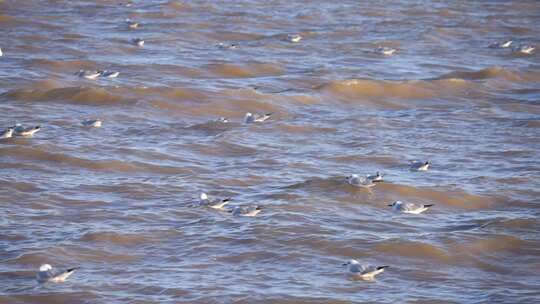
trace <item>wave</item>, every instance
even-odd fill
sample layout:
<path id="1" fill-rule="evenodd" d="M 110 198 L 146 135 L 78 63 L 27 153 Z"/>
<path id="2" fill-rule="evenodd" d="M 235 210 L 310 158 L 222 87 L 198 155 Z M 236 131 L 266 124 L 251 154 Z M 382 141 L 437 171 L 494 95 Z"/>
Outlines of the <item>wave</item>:
<path id="1" fill-rule="evenodd" d="M 104 88 L 94 87 L 64 87 L 66 88 L 43 89 L 14 89 L 0 94 L 0 100 L 13 101 L 34 102 L 49 101 L 60 102 L 83 105 L 108 105 L 131 104 L 137 103 L 135 98 L 128 98 L 115 94 Z"/>
<path id="2" fill-rule="evenodd" d="M 143 243 L 150 243 L 154 239 L 146 237 L 142 235 L 132 234 L 121 234 L 113 232 L 90 232 L 83 235 L 80 240 L 84 242 L 103 243 L 110 243 L 115 245 L 130 246 L 134 246 Z"/>
<path id="3" fill-rule="evenodd" d="M 81 302 L 81 299 L 85 299 L 85 302 L 90 301 L 96 300 L 100 297 L 93 292 L 83 291 L 85 292 L 63 292 L 59 293 L 58 292 L 41 292 L 38 294 L 30 294 L 6 295 L 0 296 L 0 304 L 23 304 L 21 303 L 30 304 L 46 304 L 69 303 L 77 303 Z M 33 293 L 35 291 L 29 291 Z"/>
<path id="4" fill-rule="evenodd" d="M 525 83 L 536 83 L 540 81 L 540 73 L 531 71 L 527 72 L 516 72 L 499 67 L 491 67 L 476 71 L 455 71 L 436 78 L 420 80 L 403 80 L 399 81 L 387 80 L 361 79 L 350 79 L 333 81 L 315 87 L 316 90 L 323 94 L 327 94 L 337 98 L 342 101 L 347 101 L 356 103 L 360 101 L 369 104 L 389 108 L 401 108 L 404 104 L 397 102 L 400 100 L 425 100 L 449 97 L 454 97 L 467 96 L 472 91 L 480 91 L 483 87 L 483 83 L 479 80 L 486 80 L 495 78 L 505 80 L 510 84 L 514 83 L 518 84 Z"/>
<path id="5" fill-rule="evenodd" d="M 4 155 L 8 155 L 11 157 L 49 162 L 87 169 L 101 171 L 130 172 L 140 172 L 160 174 L 185 174 L 190 172 L 188 169 L 170 166 L 157 165 L 140 162 L 128 162 L 116 160 L 91 160 L 58 153 L 53 153 L 33 148 L 4 147 L 0 149 L 0 152 Z"/>
<path id="6" fill-rule="evenodd" d="M 502 78 L 513 81 L 519 81 L 520 77 L 516 74 L 501 67 L 491 67 L 483 69 L 476 71 L 454 71 L 444 75 L 437 79 L 453 79 L 476 80 L 480 80 L 492 78 Z"/>
<path id="7" fill-rule="evenodd" d="M 466 243 L 457 243 L 452 246 L 452 252 L 466 252 L 477 257 L 483 254 L 491 255 L 497 252 L 508 251 L 520 255 L 534 254 L 535 250 L 532 243 L 530 248 L 527 248 L 528 242 L 516 237 L 508 235 L 498 235 L 487 238 L 484 238 Z"/>
<path id="8" fill-rule="evenodd" d="M 405 106 L 398 100 L 426 100 L 451 96 L 470 88 L 471 84 L 463 80 L 455 79 L 431 80 L 413 80 L 397 81 L 381 80 L 359 79 L 334 81 L 315 88 L 320 92 L 335 98 L 337 97 L 340 101 L 355 103 L 361 102 L 370 105 L 391 109 L 397 109 Z"/>
<path id="9" fill-rule="evenodd" d="M 380 244 L 376 245 L 374 249 L 382 255 L 396 255 L 402 257 L 423 258 L 427 258 L 438 261 L 447 263 L 454 259 L 446 251 L 435 246 L 425 243 L 416 241 L 402 240 L 389 240 L 391 241 L 386 241 Z"/>
<path id="10" fill-rule="evenodd" d="M 205 67 L 207 69 L 212 73 L 221 77 L 234 78 L 247 78 L 267 76 L 276 76 L 284 74 L 284 69 L 281 67 L 273 64 L 265 63 L 253 63 L 241 66 L 227 63 L 213 63 L 215 64 L 210 64 Z"/>
<path id="11" fill-rule="evenodd" d="M 444 190 L 436 190 L 429 188 L 421 188 L 412 186 L 396 184 L 385 182 L 379 184 L 372 189 L 373 193 L 377 195 L 379 201 L 392 201 L 397 199 L 414 202 L 440 204 L 442 205 L 456 207 L 469 210 L 487 208 L 501 201 L 500 198 L 487 197 L 471 194 L 461 190 L 452 189 Z M 348 192 L 357 194 L 359 189 L 346 184 L 345 180 L 345 176 L 341 177 L 321 178 L 316 178 L 284 187 L 284 189 L 326 193 L 339 193 Z M 368 193 L 366 190 L 361 193 Z"/>

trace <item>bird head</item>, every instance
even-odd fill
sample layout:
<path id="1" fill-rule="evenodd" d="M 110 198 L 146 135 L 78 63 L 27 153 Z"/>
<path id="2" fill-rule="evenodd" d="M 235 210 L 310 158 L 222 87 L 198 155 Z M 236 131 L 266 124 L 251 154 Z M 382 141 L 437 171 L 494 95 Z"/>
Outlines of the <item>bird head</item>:
<path id="1" fill-rule="evenodd" d="M 403 203 L 400 201 L 394 201 L 393 203 L 388 205 L 390 207 L 395 207 L 400 205 Z"/>
<path id="2" fill-rule="evenodd" d="M 347 262 L 342 264 L 342 266 L 355 265 L 360 263 L 357 260 L 353 259 L 352 259 Z"/>

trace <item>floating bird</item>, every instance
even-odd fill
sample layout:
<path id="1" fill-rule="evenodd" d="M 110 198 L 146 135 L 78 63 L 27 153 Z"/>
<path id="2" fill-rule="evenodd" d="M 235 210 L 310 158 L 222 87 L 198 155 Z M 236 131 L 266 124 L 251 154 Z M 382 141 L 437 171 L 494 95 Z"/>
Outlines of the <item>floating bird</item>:
<path id="1" fill-rule="evenodd" d="M 52 266 L 48 264 L 44 264 L 40 266 L 39 271 L 36 276 L 37 281 L 40 283 L 52 282 L 55 283 L 61 283 L 65 281 L 77 268 L 71 268 L 64 270 L 53 270 Z"/>
<path id="2" fill-rule="evenodd" d="M 370 180 L 375 183 L 376 182 L 383 182 L 383 176 L 378 170 L 375 175 L 368 175 L 365 177 L 369 180 Z"/>
<path id="3" fill-rule="evenodd" d="M 0 134 L 0 139 L 7 139 L 13 137 L 14 127 L 8 127 L 1 133 Z"/>
<path id="4" fill-rule="evenodd" d="M 375 49 L 375 51 L 376 53 L 381 54 L 387 56 L 393 55 L 397 50 L 393 48 L 387 47 L 382 47 L 380 46 Z"/>
<path id="5" fill-rule="evenodd" d="M 532 54 L 535 49 L 535 47 L 530 45 L 521 45 L 515 49 L 513 50 L 516 52 L 517 52 L 525 54 Z"/>
<path id="6" fill-rule="evenodd" d="M 145 42 L 143 39 L 139 38 L 136 38 L 131 41 L 131 42 L 136 45 L 140 47 L 143 47 Z"/>
<path id="7" fill-rule="evenodd" d="M 119 76 L 119 72 L 115 71 L 114 71 L 102 70 L 104 71 L 99 71 L 97 72 L 101 74 L 99 75 L 108 78 L 115 78 Z"/>
<path id="8" fill-rule="evenodd" d="M 255 206 L 243 207 L 237 206 L 230 210 L 228 211 L 231 212 L 233 216 L 237 216 L 254 217 L 259 213 L 261 212 L 261 208 L 259 206 Z"/>
<path id="9" fill-rule="evenodd" d="M 4 55 L 3 54 L 1 47 L 0 50 L 0 57 Z"/>
<path id="10" fill-rule="evenodd" d="M 98 128 L 102 126 L 102 121 L 98 119 L 86 119 L 88 120 L 84 120 L 81 122 L 83 126 L 89 127 L 93 127 Z"/>
<path id="11" fill-rule="evenodd" d="M 424 204 L 404 203 L 400 201 L 396 201 L 391 204 L 387 206 L 392 207 L 393 211 L 403 212 L 401 213 L 419 214 L 427 210 L 434 205 L 432 204 Z"/>
<path id="12" fill-rule="evenodd" d="M 224 117 L 221 117 L 216 120 L 215 121 L 215 122 L 222 123 L 227 123 L 229 122 L 228 118 Z"/>
<path id="13" fill-rule="evenodd" d="M 244 123 L 247 124 L 253 123 L 256 122 L 263 122 L 269 119 L 273 113 L 269 113 L 262 115 L 257 114 L 253 114 L 249 112 L 247 112 L 244 117 Z"/>
<path id="14" fill-rule="evenodd" d="M 227 44 L 229 43 L 224 43 L 220 42 L 222 43 L 218 43 L 217 46 L 220 49 L 235 49 L 239 46 L 237 44 L 233 43 Z"/>
<path id="15" fill-rule="evenodd" d="M 129 28 L 134 29 L 138 28 L 139 27 L 139 23 L 137 22 L 135 22 L 129 19 L 126 19 L 126 22 Z"/>
<path id="16" fill-rule="evenodd" d="M 286 38 L 286 40 L 290 42 L 295 43 L 299 42 L 303 37 L 301 35 L 297 34 L 288 34 Z"/>
<path id="17" fill-rule="evenodd" d="M 80 77 L 93 80 L 102 75 L 101 74 L 99 71 L 94 71 L 82 70 L 82 69 L 75 73 L 75 74 Z"/>
<path id="18" fill-rule="evenodd" d="M 412 162 L 410 165 L 410 169 L 414 171 L 427 171 L 429 168 L 431 164 L 430 160 L 425 162 Z"/>
<path id="19" fill-rule="evenodd" d="M 375 184 L 372 180 L 367 177 L 362 177 L 356 174 L 352 174 L 352 175 L 346 177 L 346 179 L 347 183 L 351 185 L 356 187 L 360 187 L 369 188 L 375 186 Z"/>
<path id="20" fill-rule="evenodd" d="M 490 48 L 509 48 L 513 42 L 512 40 L 506 40 L 508 41 L 500 42 L 495 42 L 489 45 Z"/>
<path id="21" fill-rule="evenodd" d="M 230 198 L 210 200 L 207 195 L 207 194 L 203 192 L 203 193 L 200 194 L 200 200 L 199 202 L 200 206 L 207 206 L 214 209 L 223 210 L 225 205 L 226 205 L 230 202 Z"/>
<path id="22" fill-rule="evenodd" d="M 343 264 L 343 266 L 348 266 L 348 270 L 351 274 L 364 280 L 370 281 L 374 280 L 375 276 L 383 272 L 385 268 L 387 268 L 390 266 L 378 266 L 362 265 L 356 260 L 351 258 L 351 260 Z"/>
<path id="23" fill-rule="evenodd" d="M 13 131 L 14 132 L 13 134 L 17 136 L 30 137 L 32 136 L 41 129 L 41 126 L 29 127 L 25 127 L 19 124 L 16 124 Z"/>

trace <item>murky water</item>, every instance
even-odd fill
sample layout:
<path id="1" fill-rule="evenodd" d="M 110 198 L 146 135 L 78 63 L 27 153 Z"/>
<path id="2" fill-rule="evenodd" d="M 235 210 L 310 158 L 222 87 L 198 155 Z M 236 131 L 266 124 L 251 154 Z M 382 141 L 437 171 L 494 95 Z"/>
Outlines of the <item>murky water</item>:
<path id="1" fill-rule="evenodd" d="M 539 217 L 540 160 L 540 57 L 486 47 L 510 38 L 516 44 L 536 44 L 540 35 L 540 1 L 334 1 L 193 1 L 135 1 L 127 8 L 124 1 L 7 1 L 0 1 L 0 128 L 18 123 L 43 126 L 34 137 L 5 140 L 0 143 L 0 303 L 340 303 L 363 302 L 390 303 L 531 303 L 540 301 L 540 223 Z M 193 206 L 201 190 L 218 197 L 232 197 L 231 206 L 259 204 L 264 210 L 256 218 L 232 217 L 229 213 Z M 390 267 L 373 282 L 351 280 L 341 263 L 351 258 Z M 67 283 L 38 285 L 33 276 L 42 262 L 60 267 L 81 266 Z M 349 173 L 371 174 L 382 170 L 387 181 L 369 190 L 353 188 L 343 182 Z M 394 200 L 436 205 L 421 215 L 396 214 L 386 205 Z M 74 75 L 79 69 L 120 71 L 119 78 L 88 80 Z M 246 111 L 275 114 L 264 124 L 242 125 L 242 119 Z M 408 171 L 410 160 L 432 160 L 432 168 L 426 172 Z M 82 119 L 102 118 L 104 127 L 91 129 L 80 126 Z M 379 45 L 398 49 L 388 57 L 372 52 Z M 287 34 L 299 34 L 304 38 L 295 44 L 286 40 Z M 126 26 L 127 17 L 141 24 L 135 30 Z M 135 37 L 146 40 L 142 48 L 129 43 Z M 211 122 L 222 116 L 230 118 L 227 124 Z M 237 48 L 219 48 L 218 43 L 237 44 Z"/>

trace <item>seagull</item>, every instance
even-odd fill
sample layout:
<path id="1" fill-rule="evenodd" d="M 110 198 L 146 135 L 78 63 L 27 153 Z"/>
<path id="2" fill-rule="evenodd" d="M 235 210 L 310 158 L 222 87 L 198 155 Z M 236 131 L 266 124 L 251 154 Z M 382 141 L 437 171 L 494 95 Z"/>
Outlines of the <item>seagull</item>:
<path id="1" fill-rule="evenodd" d="M 288 34 L 286 38 L 286 40 L 290 42 L 295 43 L 299 42 L 303 37 L 301 35 L 297 34 Z"/>
<path id="2" fill-rule="evenodd" d="M 258 206 L 256 206 L 244 207 L 237 206 L 232 209 L 228 211 L 231 212 L 233 216 L 237 216 L 254 217 L 259 213 L 261 212 L 261 208 Z"/>
<path id="3" fill-rule="evenodd" d="M 220 49 L 235 49 L 239 46 L 237 44 L 233 43 L 228 44 L 226 43 L 221 42 L 217 44 L 217 47 Z"/>
<path id="4" fill-rule="evenodd" d="M 102 126 L 102 121 L 98 119 L 86 119 L 81 122 L 83 126 L 89 127 L 93 127 L 98 128 Z"/>
<path id="5" fill-rule="evenodd" d="M 397 50 L 393 48 L 385 47 L 378 46 L 375 50 L 376 53 L 388 56 L 393 55 Z"/>
<path id="6" fill-rule="evenodd" d="M 428 170 L 430 165 L 431 165 L 431 161 L 428 161 L 424 162 L 412 162 L 410 166 L 410 169 L 414 171 L 426 171 Z"/>
<path id="7" fill-rule="evenodd" d="M 378 170 L 375 175 L 368 175 L 365 177 L 369 180 L 370 180 L 375 183 L 376 182 L 383 182 L 383 176 Z"/>
<path id="8" fill-rule="evenodd" d="M 14 131 L 14 135 L 18 136 L 29 137 L 33 136 L 33 135 L 41 129 L 41 126 L 29 127 L 23 127 L 22 125 L 18 124 L 16 124 L 13 131 Z"/>
<path id="9" fill-rule="evenodd" d="M 273 113 L 269 113 L 262 115 L 257 114 L 253 114 L 249 112 L 247 112 L 244 117 L 244 123 L 247 124 L 253 123 L 256 122 L 263 122 L 269 119 Z"/>
<path id="10" fill-rule="evenodd" d="M 229 122 L 228 118 L 224 117 L 221 117 L 216 120 L 215 121 L 215 122 L 222 123 L 227 123 Z"/>
<path id="11" fill-rule="evenodd" d="M 0 50 L 0 57 L 4 55 L 3 54 L 1 47 Z"/>
<path id="12" fill-rule="evenodd" d="M 535 49 L 535 47 L 530 45 L 521 45 L 514 50 L 514 51 L 525 54 L 532 54 L 532 53 Z"/>
<path id="13" fill-rule="evenodd" d="M 506 48 L 510 47 L 513 42 L 512 40 L 506 40 L 508 41 L 500 42 L 495 42 L 489 45 L 490 48 Z"/>
<path id="14" fill-rule="evenodd" d="M 387 206 L 392 207 L 393 211 L 403 212 L 401 213 L 419 214 L 427 210 L 434 205 L 432 204 L 423 204 L 419 205 L 412 203 L 404 203 L 400 201 L 396 201 L 391 204 Z"/>
<path id="15" fill-rule="evenodd" d="M 99 71 L 94 71 L 82 70 L 82 69 L 75 73 L 75 74 L 80 77 L 93 80 L 102 75 L 101 74 Z"/>
<path id="16" fill-rule="evenodd" d="M 44 283 L 48 282 L 59 283 L 64 282 L 78 267 L 74 268 L 70 268 L 65 270 L 53 270 L 52 266 L 48 264 L 44 264 L 40 266 L 39 271 L 36 276 L 37 281 L 40 283 Z"/>
<path id="17" fill-rule="evenodd" d="M 356 276 L 364 280 L 370 281 L 374 280 L 375 276 L 383 272 L 385 268 L 387 268 L 390 266 L 379 266 L 361 265 L 356 259 L 351 259 L 351 260 L 343 264 L 343 266 L 348 266 L 348 270 L 351 274 Z"/>
<path id="18" fill-rule="evenodd" d="M 356 174 L 352 174 L 352 175 L 346 177 L 346 179 L 347 183 L 351 185 L 356 187 L 360 187 L 369 188 L 375 186 L 375 185 L 372 180 L 367 177 L 361 177 Z"/>
<path id="19" fill-rule="evenodd" d="M 126 23 L 128 24 L 129 28 L 134 29 L 138 28 L 139 24 L 138 22 L 135 22 L 129 19 L 126 19 Z"/>
<path id="20" fill-rule="evenodd" d="M 136 39 L 131 40 L 132 43 L 140 47 L 143 47 L 145 42 L 143 39 L 139 38 L 134 38 Z"/>
<path id="21" fill-rule="evenodd" d="M 14 127 L 8 127 L 1 133 L 0 134 L 0 139 L 7 139 L 13 137 Z"/>
<path id="22" fill-rule="evenodd" d="M 199 202 L 200 206 L 207 206 L 214 209 L 223 210 L 225 205 L 226 205 L 230 202 L 230 198 L 226 198 L 221 200 L 218 199 L 214 200 L 210 200 L 207 195 L 207 194 L 203 192 L 203 193 L 200 194 L 200 200 Z"/>
<path id="23" fill-rule="evenodd" d="M 101 76 L 109 78 L 114 78 L 118 77 L 119 73 L 119 72 L 110 71 L 106 70 L 102 70 L 104 71 L 98 71 L 98 72 L 100 75 Z"/>

